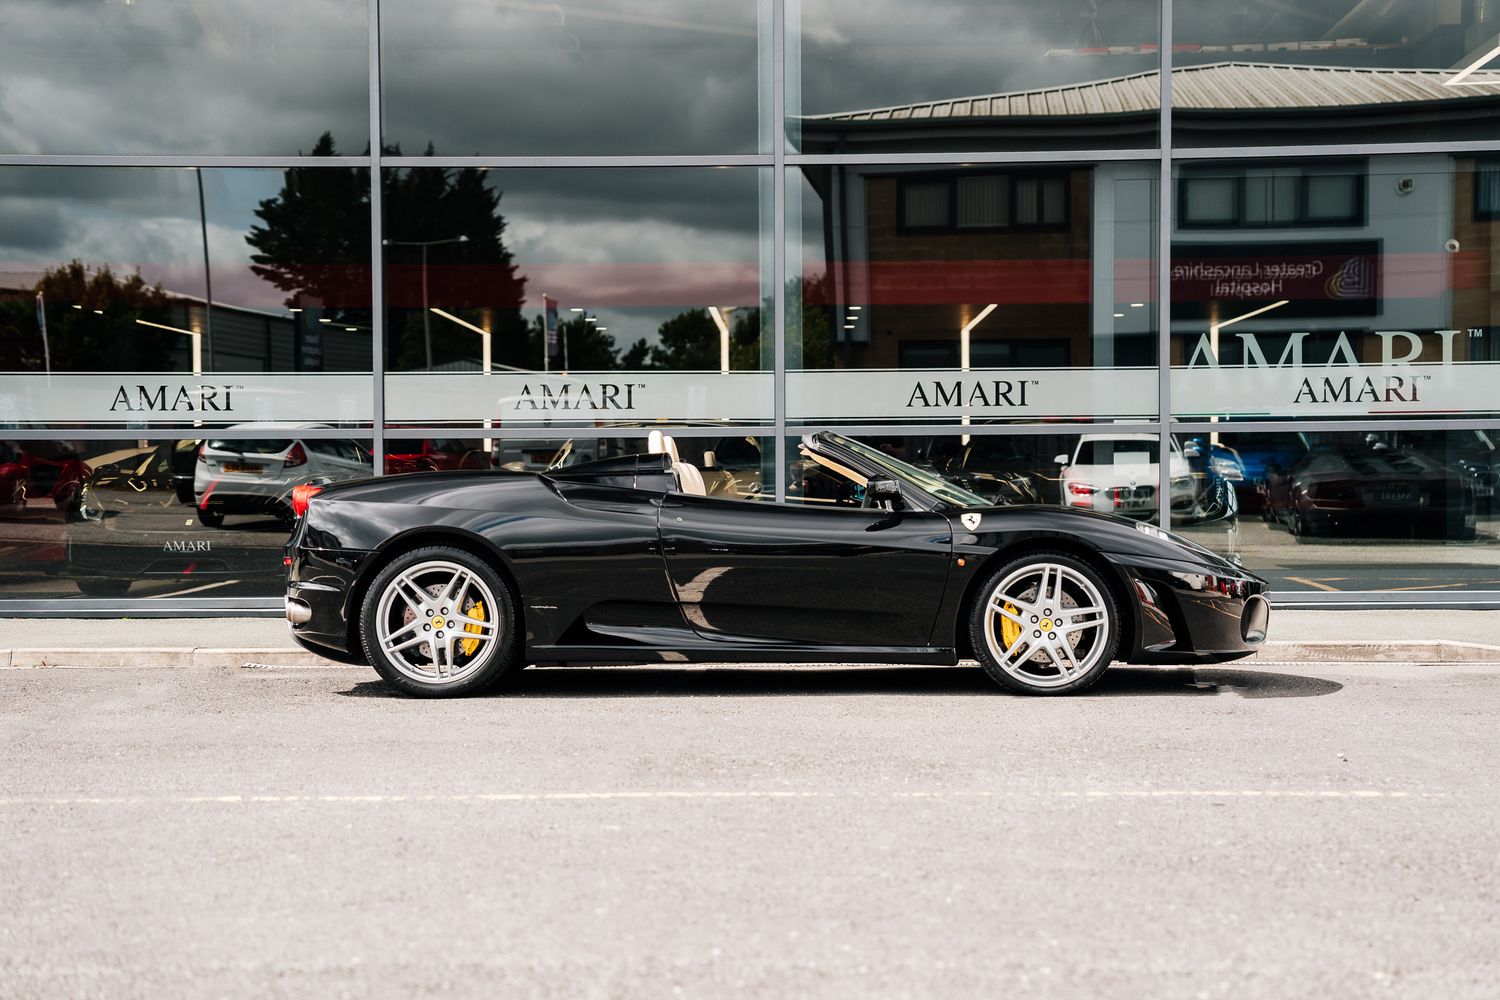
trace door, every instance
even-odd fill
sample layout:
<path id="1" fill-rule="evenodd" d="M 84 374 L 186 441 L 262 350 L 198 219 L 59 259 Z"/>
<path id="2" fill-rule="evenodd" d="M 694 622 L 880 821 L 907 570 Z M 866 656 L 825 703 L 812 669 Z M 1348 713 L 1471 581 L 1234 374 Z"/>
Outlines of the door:
<path id="1" fill-rule="evenodd" d="M 866 646 L 927 646 L 948 572 L 952 538 L 948 520 L 939 514 L 917 511 L 890 512 L 843 507 L 812 507 L 713 498 L 670 493 L 661 507 L 659 526 L 668 571 L 686 618 L 702 635 L 806 644 Z"/>

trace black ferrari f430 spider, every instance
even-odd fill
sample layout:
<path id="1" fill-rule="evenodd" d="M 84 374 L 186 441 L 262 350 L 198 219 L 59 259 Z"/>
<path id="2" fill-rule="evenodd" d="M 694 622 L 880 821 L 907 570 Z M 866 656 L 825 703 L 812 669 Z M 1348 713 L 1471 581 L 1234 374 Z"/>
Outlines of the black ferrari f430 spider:
<path id="1" fill-rule="evenodd" d="M 653 431 L 649 451 L 540 473 L 484 472 L 421 473 L 299 488 L 293 506 L 302 514 L 288 543 L 286 613 L 298 643 L 336 660 L 370 665 L 401 692 L 426 696 L 470 694 L 530 664 L 709 662 L 868 662 L 952 665 L 972 656 L 1001 687 L 1046 695 L 1080 691 L 1114 662 L 1187 665 L 1248 656 L 1265 638 L 1269 611 L 1263 581 L 1205 549 L 1151 525 L 1060 506 L 999 506 L 856 440 L 823 431 L 801 439 L 801 461 L 845 490 L 835 503 L 808 494 L 786 504 L 706 496 L 701 471 L 678 460 L 672 439 Z"/>

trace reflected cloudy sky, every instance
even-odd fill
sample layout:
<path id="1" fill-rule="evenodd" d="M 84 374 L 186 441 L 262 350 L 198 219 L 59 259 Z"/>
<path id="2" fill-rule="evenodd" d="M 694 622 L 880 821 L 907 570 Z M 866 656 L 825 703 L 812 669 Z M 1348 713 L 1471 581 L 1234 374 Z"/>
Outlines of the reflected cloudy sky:
<path id="1" fill-rule="evenodd" d="M 70 0 L 6 0 L 0 7 L 0 151 L 15 153 L 173 153 L 291 155 L 310 148 L 324 130 L 350 137 L 349 152 L 361 152 L 368 132 L 366 0 Z"/>
<path id="2" fill-rule="evenodd" d="M 685 308 L 756 304 L 764 294 L 762 219 L 769 207 L 769 175 L 765 168 L 489 170 L 485 182 L 502 193 L 500 210 L 507 223 L 505 242 L 528 280 L 526 312 L 539 313 L 543 291 L 597 311 L 621 308 L 614 331 L 621 342 L 642 337 L 653 340 L 659 323 Z M 172 291 L 201 297 L 205 289 L 196 170 L 173 168 L 0 166 L 0 272 L 39 272 L 76 258 L 93 267 L 108 265 L 122 275 L 136 272 Z M 251 272 L 248 235 L 260 201 L 280 194 L 285 172 L 272 169 L 206 169 L 202 171 L 215 302 L 276 312 L 285 309 L 285 294 Z"/>

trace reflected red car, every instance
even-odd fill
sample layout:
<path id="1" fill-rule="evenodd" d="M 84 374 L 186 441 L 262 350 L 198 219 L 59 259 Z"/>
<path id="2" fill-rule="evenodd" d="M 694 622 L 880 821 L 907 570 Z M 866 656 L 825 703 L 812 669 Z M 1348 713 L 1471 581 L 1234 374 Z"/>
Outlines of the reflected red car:
<path id="1" fill-rule="evenodd" d="M 82 485 L 91 471 L 70 445 L 64 442 L 44 441 L 28 442 L 0 441 L 0 510 L 13 515 L 31 512 L 54 510 L 67 514 L 76 510 Z"/>
<path id="2" fill-rule="evenodd" d="M 387 474 L 426 471 L 479 470 L 487 467 L 487 459 L 478 442 L 455 439 L 387 439 L 385 449 L 385 470 Z"/>

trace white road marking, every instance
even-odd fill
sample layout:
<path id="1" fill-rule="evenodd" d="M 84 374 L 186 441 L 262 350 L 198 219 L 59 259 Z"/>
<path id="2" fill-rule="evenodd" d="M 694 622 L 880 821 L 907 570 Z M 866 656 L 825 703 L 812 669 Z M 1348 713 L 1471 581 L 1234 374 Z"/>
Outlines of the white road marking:
<path id="1" fill-rule="evenodd" d="M 1370 789 L 1126 789 L 1122 790 L 1059 790 L 1047 792 L 1026 792 L 969 790 L 944 791 L 834 792 L 759 790 L 665 790 L 546 792 L 489 792 L 401 795 L 372 794 L 274 795 L 129 796 L 17 796 L 0 798 L 0 806 L 83 805 L 319 803 L 355 803 L 376 804 L 418 802 L 436 803 L 646 800 L 784 800 L 815 799 L 820 800 L 873 798 L 946 800 L 1079 798 L 1083 799 L 1304 798 L 1369 799 L 1446 798 L 1452 793 Z"/>
<path id="2" fill-rule="evenodd" d="M 147 595 L 145 599 L 162 599 L 173 598 L 236 584 L 241 581 L 235 579 L 230 579 L 161 594 Z"/>

